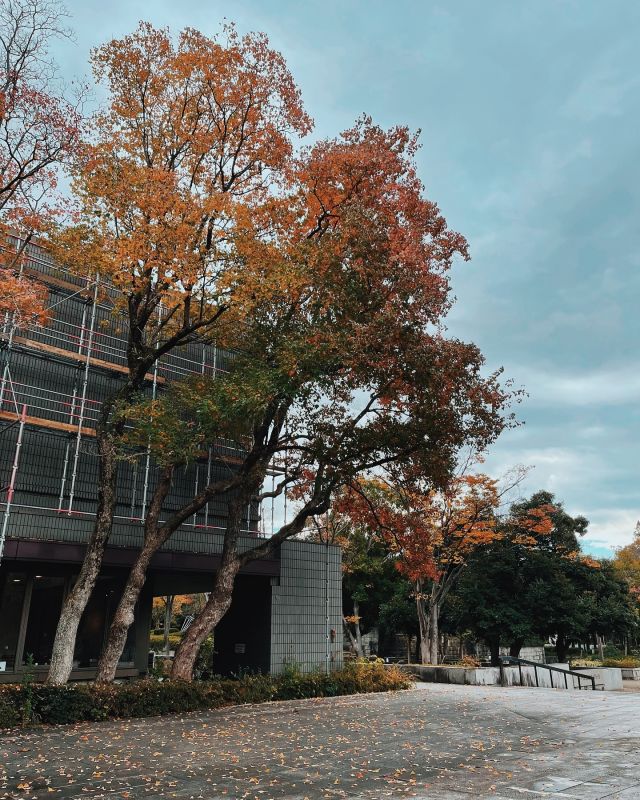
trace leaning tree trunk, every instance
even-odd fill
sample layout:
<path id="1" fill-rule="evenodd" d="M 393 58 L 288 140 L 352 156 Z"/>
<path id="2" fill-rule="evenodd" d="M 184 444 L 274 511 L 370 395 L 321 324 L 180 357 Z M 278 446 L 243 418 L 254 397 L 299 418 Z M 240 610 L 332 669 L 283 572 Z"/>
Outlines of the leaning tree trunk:
<path id="1" fill-rule="evenodd" d="M 96 682 L 105 683 L 110 682 L 114 679 L 119 661 L 125 646 L 129 629 L 134 620 L 134 610 L 142 588 L 146 579 L 146 572 L 152 556 L 155 552 L 155 547 L 145 544 L 131 570 L 110 626 L 107 641 L 99 660 L 96 678 Z"/>
<path id="2" fill-rule="evenodd" d="M 356 638 L 351 630 L 349 624 L 343 616 L 343 626 L 348 638 L 350 646 L 355 656 L 359 656 L 358 650 L 358 646 Z"/>
<path id="3" fill-rule="evenodd" d="M 146 578 L 147 570 L 151 559 L 165 540 L 164 530 L 157 528 L 163 504 L 170 490 L 173 468 L 167 467 L 161 472 L 158 484 L 154 491 L 145 522 L 145 536 L 143 545 L 130 571 L 109 629 L 109 634 L 98 664 L 96 680 L 102 683 L 110 682 L 114 679 L 119 661 L 125 646 L 129 629 L 134 620 L 134 610 Z M 166 605 L 170 615 L 170 606 Z"/>
<path id="4" fill-rule="evenodd" d="M 101 568 L 105 547 L 110 535 L 116 502 L 117 474 L 117 455 L 114 435 L 107 434 L 98 438 L 99 466 L 97 511 L 95 524 L 77 580 L 64 601 L 56 630 L 47 682 L 51 685 L 63 685 L 68 681 L 73 665 L 73 658 L 78 628 L 84 611 L 90 598 Z"/>
<path id="5" fill-rule="evenodd" d="M 204 608 L 191 624 L 187 630 L 175 654 L 170 677 L 175 680 L 191 681 L 193 677 L 193 671 L 196 659 L 201 646 L 230 608 L 235 579 L 240 567 L 240 561 L 236 552 L 223 559 L 216 576 L 214 587 Z"/>
<path id="6" fill-rule="evenodd" d="M 233 591 L 236 577 L 241 565 L 237 544 L 240 536 L 242 513 L 252 493 L 240 492 L 229 504 L 225 538 L 220 566 L 216 574 L 213 589 L 203 609 L 195 618 L 185 633 L 174 657 L 171 673 L 171 679 L 191 681 L 196 658 L 203 643 L 212 632 L 231 606 Z"/>

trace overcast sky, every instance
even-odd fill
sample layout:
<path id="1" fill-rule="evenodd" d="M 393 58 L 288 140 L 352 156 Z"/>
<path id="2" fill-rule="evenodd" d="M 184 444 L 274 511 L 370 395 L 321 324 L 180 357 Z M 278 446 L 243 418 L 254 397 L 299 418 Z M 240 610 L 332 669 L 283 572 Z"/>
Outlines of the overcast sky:
<path id="1" fill-rule="evenodd" d="M 640 3 L 629 0 L 467 0 L 383 0 L 233 0 L 67 1 L 77 42 L 59 45 L 55 51 L 65 76 L 86 74 L 88 49 L 110 38 L 130 32 L 141 18 L 177 30 L 188 25 L 213 34 L 224 17 L 236 22 L 241 30 L 263 30 L 287 59 L 320 136 L 334 135 L 365 111 L 384 127 L 402 123 L 423 130 L 419 167 L 429 197 L 439 203 L 451 226 L 468 237 L 473 261 L 456 267 L 453 282 L 458 301 L 449 319 L 450 333 L 479 343 L 491 367 L 505 366 L 505 373 L 530 394 L 517 411 L 526 425 L 504 434 L 489 456 L 487 470 L 497 475 L 518 463 L 534 465 L 523 491 L 552 490 L 570 512 L 584 514 L 592 521 L 585 548 L 599 555 L 629 541 L 640 513 L 638 432 L 640 388 L 640 44 Z"/>

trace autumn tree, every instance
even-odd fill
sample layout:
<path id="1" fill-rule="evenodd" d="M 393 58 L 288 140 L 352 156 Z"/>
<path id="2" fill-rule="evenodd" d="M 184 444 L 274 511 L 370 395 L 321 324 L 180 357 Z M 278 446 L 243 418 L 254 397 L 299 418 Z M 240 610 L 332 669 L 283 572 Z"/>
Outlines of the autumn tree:
<path id="1" fill-rule="evenodd" d="M 452 477 L 440 490 L 424 475 L 391 475 L 387 478 L 371 480 L 352 488 L 351 515 L 369 526 L 385 539 L 396 554 L 398 568 L 409 580 L 413 586 L 419 625 L 421 659 L 423 663 L 437 664 L 439 659 L 439 618 L 442 605 L 466 565 L 470 553 L 495 539 L 496 515 L 502 494 L 513 486 L 513 482 L 500 491 L 496 481 L 483 474 L 459 474 Z"/>
<path id="2" fill-rule="evenodd" d="M 500 386 L 498 374 L 483 375 L 483 358 L 476 347 L 444 336 L 440 323 L 449 306 L 447 271 L 456 255 L 466 256 L 466 243 L 459 234 L 449 231 L 436 205 L 425 198 L 414 168 L 416 140 L 404 127 L 384 131 L 363 117 L 351 130 L 305 149 L 294 159 L 283 190 L 266 198 L 239 222 L 233 244 L 239 265 L 231 290 L 242 302 L 231 304 L 217 327 L 219 340 L 235 352 L 229 373 L 212 381 L 194 379 L 190 403 L 195 402 L 220 433 L 230 428 L 244 453 L 241 465 L 225 486 L 206 486 L 192 501 L 144 536 L 151 545 L 145 559 L 218 490 L 227 496 L 228 515 L 221 562 L 208 603 L 185 634 L 173 664 L 173 678 L 190 679 L 198 649 L 228 609 L 235 577 L 244 564 L 269 553 L 281 542 L 303 530 L 309 519 L 328 510 L 333 495 L 363 472 L 388 463 L 414 463 L 435 480 L 444 480 L 464 444 L 482 448 L 503 429 L 508 393 Z M 275 493 L 288 492 L 300 501 L 293 518 L 270 537 L 246 549 L 240 534 L 248 503 L 270 496 L 262 489 L 267 471 L 276 457 L 284 469 Z M 116 615 L 99 671 L 100 680 L 111 679 L 146 567 L 141 561 L 140 570 Z M 161 508 L 163 487 L 159 486 L 156 505 Z"/>
<path id="3" fill-rule="evenodd" d="M 225 27 L 219 37 L 209 38 L 190 28 L 173 40 L 168 31 L 142 22 L 135 32 L 96 49 L 92 55 L 93 72 L 106 91 L 107 103 L 91 121 L 88 140 L 74 163 L 74 214 L 54 240 L 53 254 L 71 270 L 110 282 L 120 292 L 116 310 L 125 316 L 127 375 L 119 387 L 102 405 L 96 431 L 99 466 L 96 521 L 78 578 L 64 602 L 53 648 L 48 682 L 59 685 L 68 679 L 79 621 L 97 578 L 114 516 L 120 440 L 127 420 L 121 412 L 141 393 L 150 370 L 160 357 L 194 342 L 209 342 L 217 335 L 219 319 L 243 299 L 236 290 L 239 261 L 234 241 L 240 224 L 258 203 L 273 195 L 292 159 L 291 135 L 306 134 L 311 126 L 285 62 L 262 35 L 238 36 L 232 27 Z M 238 308 L 234 318 L 242 319 L 248 308 Z"/>
<path id="4" fill-rule="evenodd" d="M 627 584 L 631 593 L 640 609 L 640 522 L 638 522 L 635 528 L 633 540 L 630 544 L 618 549 L 613 560 L 613 565 L 619 577 L 623 579 Z"/>
<path id="5" fill-rule="evenodd" d="M 46 318 L 42 291 L 23 271 L 23 255 L 30 241 L 49 224 L 59 202 L 56 191 L 60 167 L 69 160 L 79 144 L 81 96 L 69 101 L 49 53 L 51 40 L 70 35 L 64 26 L 65 14 L 63 6 L 54 0 L 3 0 L 0 4 L 0 313 L 9 315 L 14 326 L 20 327 Z"/>
<path id="6" fill-rule="evenodd" d="M 558 659 L 565 662 L 569 642 L 583 640 L 594 627 L 601 629 L 605 613 L 597 623 L 595 608 L 600 601 L 609 606 L 610 631 L 619 627 L 613 608 L 621 608 L 613 599 L 617 592 L 604 578 L 601 564 L 581 554 L 579 539 L 587 530 L 588 522 L 583 516 L 572 517 L 550 492 L 540 491 L 526 499 L 512 504 L 508 513 L 498 521 L 496 538 L 489 546 L 473 553 L 457 590 L 452 611 L 460 626 L 470 630 L 487 643 L 494 664 L 498 663 L 501 643 L 508 645 L 512 656 L 517 656 L 526 639 L 555 637 Z"/>

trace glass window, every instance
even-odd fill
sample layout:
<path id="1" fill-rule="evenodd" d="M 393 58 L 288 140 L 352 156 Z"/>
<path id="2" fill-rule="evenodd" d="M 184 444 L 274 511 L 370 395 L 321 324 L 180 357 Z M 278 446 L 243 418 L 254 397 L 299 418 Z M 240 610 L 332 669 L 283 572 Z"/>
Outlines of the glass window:
<path id="1" fill-rule="evenodd" d="M 63 601 L 65 579 L 62 577 L 34 576 L 30 608 L 24 649 L 23 664 L 31 656 L 35 665 L 49 664 L 56 629 Z"/>
<path id="2" fill-rule="evenodd" d="M 27 579 L 25 573 L 15 573 L 9 572 L 0 579 L 0 671 L 11 671 L 15 669 L 16 650 L 26 586 Z"/>

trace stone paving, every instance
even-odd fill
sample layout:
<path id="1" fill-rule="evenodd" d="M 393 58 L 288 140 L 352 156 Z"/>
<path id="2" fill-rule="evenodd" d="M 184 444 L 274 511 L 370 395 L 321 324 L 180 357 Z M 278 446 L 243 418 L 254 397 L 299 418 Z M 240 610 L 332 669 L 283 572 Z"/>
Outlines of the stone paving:
<path id="1" fill-rule="evenodd" d="M 3 735 L 0 740 L 0 798 L 88 798 L 105 800 L 171 797 L 216 800 L 318 800 L 400 798 L 467 800 L 471 798 L 583 800 L 640 800 L 640 694 L 423 684 L 407 692 L 248 706 L 171 717 L 53 727 Z"/>

